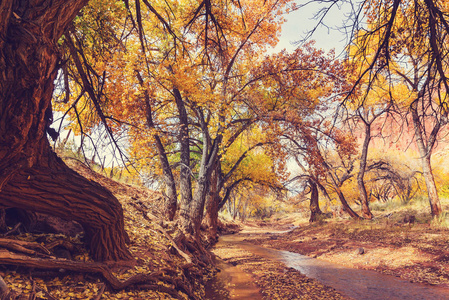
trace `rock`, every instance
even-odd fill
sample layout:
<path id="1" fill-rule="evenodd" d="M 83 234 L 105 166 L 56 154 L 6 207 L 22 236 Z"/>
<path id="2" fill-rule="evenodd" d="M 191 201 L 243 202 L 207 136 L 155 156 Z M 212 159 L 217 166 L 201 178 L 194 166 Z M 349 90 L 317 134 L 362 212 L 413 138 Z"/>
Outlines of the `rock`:
<path id="1" fill-rule="evenodd" d="M 416 219 L 415 215 L 406 215 L 405 217 L 404 215 L 403 223 L 407 224 L 411 224 L 415 223 Z"/>
<path id="2" fill-rule="evenodd" d="M 361 247 L 357 249 L 359 250 L 357 251 L 359 255 L 363 255 L 365 253 L 365 249 Z"/>

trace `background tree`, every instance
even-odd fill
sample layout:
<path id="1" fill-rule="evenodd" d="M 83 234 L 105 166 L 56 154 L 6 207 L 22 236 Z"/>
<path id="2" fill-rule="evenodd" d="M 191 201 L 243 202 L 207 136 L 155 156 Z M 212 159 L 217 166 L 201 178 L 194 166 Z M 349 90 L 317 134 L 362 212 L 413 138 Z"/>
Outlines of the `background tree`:
<path id="1" fill-rule="evenodd" d="M 411 122 L 414 128 L 416 142 L 418 147 L 422 162 L 423 175 L 425 179 L 431 211 L 433 216 L 440 214 L 441 208 L 430 161 L 432 151 L 441 127 L 447 123 L 446 101 L 446 93 L 441 93 L 440 90 L 448 90 L 444 60 L 447 56 L 445 42 L 447 31 L 446 6 L 443 2 L 438 4 L 430 1 L 394 1 L 390 3 L 378 2 L 379 7 L 374 10 L 369 5 L 363 6 L 368 20 L 368 27 L 360 30 L 357 34 L 358 52 L 354 57 L 361 57 L 367 67 L 361 67 L 358 78 L 358 84 L 365 80 L 372 85 L 382 77 L 387 79 L 387 91 L 391 95 L 396 85 L 402 81 L 410 89 L 401 97 L 412 101 L 401 100 L 396 103 L 403 112 L 408 108 L 411 115 Z"/>

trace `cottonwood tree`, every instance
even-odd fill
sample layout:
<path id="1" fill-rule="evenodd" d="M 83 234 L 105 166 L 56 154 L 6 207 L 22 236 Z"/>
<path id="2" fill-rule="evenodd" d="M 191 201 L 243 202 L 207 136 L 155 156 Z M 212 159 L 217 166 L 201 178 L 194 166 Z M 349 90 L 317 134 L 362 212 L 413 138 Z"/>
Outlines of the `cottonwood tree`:
<path id="1" fill-rule="evenodd" d="M 286 117 L 299 119 L 307 117 L 308 109 L 319 103 L 316 97 L 331 90 L 320 82 L 324 73 L 332 74 L 339 66 L 333 63 L 332 54 L 328 57 L 310 45 L 291 53 L 284 52 L 265 57 L 264 49 L 269 45 L 274 45 L 281 20 L 279 14 L 284 10 L 286 3 L 277 1 L 260 3 L 253 2 L 240 2 L 241 8 L 216 6 L 217 13 L 224 13 L 218 27 L 204 31 L 202 26 L 178 15 L 177 9 L 184 12 L 179 6 L 173 8 L 168 22 L 177 23 L 178 27 L 172 27 L 172 32 L 156 31 L 154 35 L 143 36 L 146 47 L 134 46 L 132 42 L 137 39 L 132 33 L 121 43 L 117 43 L 117 53 L 112 60 L 100 64 L 104 69 L 95 72 L 114 75 L 105 81 L 103 93 L 108 95 L 104 104 L 107 119 L 122 120 L 119 124 L 128 126 L 133 146 L 131 152 L 135 158 L 150 157 L 166 155 L 166 169 L 174 174 L 169 181 L 179 179 L 180 203 L 180 223 L 186 232 L 198 236 L 206 198 L 208 194 L 215 194 L 215 200 L 226 196 L 226 190 L 234 184 L 228 181 L 239 168 L 251 151 L 256 151 L 268 141 L 273 145 L 282 129 L 273 123 Z M 226 171 L 222 159 L 241 136 L 253 132 L 257 128 L 264 128 L 265 136 L 248 144 L 234 161 L 234 165 Z M 115 72 L 116 66 L 124 64 L 126 69 L 118 74 Z M 235 15 L 244 23 L 225 21 Z M 197 12 L 207 20 L 206 6 Z M 161 39 L 168 34 L 175 34 L 175 39 Z M 254 6 L 264 7 L 255 14 Z M 196 186 L 192 195 L 192 177 Z M 117 94 L 122 85 L 127 87 Z M 155 142 L 157 147 L 147 147 Z M 157 142 L 156 135 L 160 137 L 161 143 Z"/>
<path id="2" fill-rule="evenodd" d="M 131 258 L 125 244 L 128 238 L 124 228 L 123 213 L 120 203 L 108 190 L 84 178 L 66 166 L 62 160 L 53 152 L 47 139 L 47 133 L 53 131 L 49 128 L 52 121 L 51 102 L 55 79 L 62 62 L 58 48 L 58 41 L 87 1 L 39 1 L 32 3 L 6 0 L 0 3 L 0 82 L 0 205 L 55 215 L 80 222 L 84 228 L 92 256 L 98 260 L 114 260 Z"/>
<path id="3" fill-rule="evenodd" d="M 375 124 L 389 119 L 394 102 L 392 91 L 383 87 L 388 84 L 385 79 L 379 75 L 375 83 L 371 82 L 367 85 L 359 85 L 360 90 L 368 89 L 366 92 L 355 92 L 346 103 L 347 115 L 345 122 L 349 127 L 353 135 L 358 139 L 361 134 L 361 144 L 359 164 L 359 168 L 357 174 L 357 184 L 359 193 L 359 197 L 362 208 L 362 217 L 368 219 L 372 219 L 373 215 L 369 207 L 369 193 L 367 190 L 365 182 L 365 175 L 367 171 L 368 156 L 370 143 L 374 135 L 381 137 L 383 131 L 377 128 L 373 128 Z M 356 61 L 363 64 L 364 63 L 355 59 L 349 64 L 354 64 Z M 377 133 L 372 131 L 377 129 Z M 401 93 L 400 97 L 404 96 Z"/>
<path id="4" fill-rule="evenodd" d="M 296 159 L 297 163 L 311 175 L 315 183 L 321 178 L 325 178 L 329 184 L 327 188 L 321 190 L 327 190 L 332 189 L 341 203 L 342 207 L 352 218 L 357 219 L 361 218 L 350 206 L 343 192 L 342 187 L 345 182 L 353 176 L 354 164 L 355 161 L 353 157 L 356 153 L 355 142 L 348 133 L 336 127 L 334 122 L 330 121 L 316 113 L 310 116 L 308 121 L 301 124 L 291 122 L 285 123 L 285 127 L 283 135 L 286 145 L 289 149 L 289 153 Z M 325 110 L 333 106 L 329 105 L 322 108 Z"/>
<path id="5" fill-rule="evenodd" d="M 252 84 L 268 74 L 250 74 L 251 63 L 260 63 L 267 47 L 275 45 L 282 20 L 281 14 L 287 9 L 287 1 L 247 1 L 236 3 L 226 2 L 205 3 L 195 10 L 188 4 L 167 3 L 171 13 L 163 16 L 166 23 L 150 32 L 151 21 L 137 24 L 138 31 L 131 24 L 127 33 L 119 35 L 113 22 L 106 22 L 114 36 L 105 43 L 112 46 L 98 45 L 94 51 L 84 49 L 83 40 L 95 34 L 95 22 L 88 22 L 99 18 L 85 15 L 88 19 L 79 23 L 79 29 L 71 32 L 65 39 L 72 62 L 68 69 L 71 73 L 71 81 L 79 92 L 95 90 L 86 97 L 74 96 L 68 104 L 72 118 L 84 122 L 84 128 L 105 122 L 113 131 L 117 128 L 127 128 L 131 143 L 131 154 L 142 165 L 153 163 L 141 158 L 158 156 L 161 172 L 165 179 L 170 206 L 169 211 L 172 219 L 176 206 L 176 179 L 180 193 L 179 222 L 184 231 L 198 236 L 206 198 L 212 185 L 219 194 L 231 174 L 221 174 L 220 158 L 244 132 L 251 130 L 262 117 L 244 107 L 249 95 L 245 94 Z M 76 112 L 76 106 L 82 106 L 96 101 L 104 117 L 91 121 L 88 114 L 80 117 Z M 262 142 L 254 142 L 236 163 L 236 167 L 229 169 L 232 174 L 249 152 L 260 146 Z M 145 15 L 153 15 L 143 6 L 139 13 Z M 154 16 L 154 22 L 161 20 L 162 16 Z M 94 84 L 82 78 L 94 78 Z M 98 41 L 102 39 L 86 39 Z"/>
<path id="6" fill-rule="evenodd" d="M 432 216 L 441 214 L 441 207 L 430 161 L 432 151 L 438 139 L 438 134 L 441 128 L 447 124 L 447 97 L 445 92 L 448 88 L 448 83 L 446 75 L 447 43 L 448 23 L 446 2 L 427 1 L 409 1 L 375 2 L 379 5 L 375 10 L 366 3 L 364 9 L 364 13 L 367 18 L 368 27 L 360 30 L 357 34 L 358 46 L 360 50 L 358 55 L 364 59 L 367 67 L 361 67 L 358 79 L 358 85 L 365 80 L 373 85 L 381 77 L 386 78 L 386 89 L 391 95 L 399 82 L 407 86 L 408 90 L 403 93 L 402 97 L 399 101 L 392 99 L 402 112 L 408 110 L 416 142 L 422 162 L 423 175 L 425 179 Z"/>

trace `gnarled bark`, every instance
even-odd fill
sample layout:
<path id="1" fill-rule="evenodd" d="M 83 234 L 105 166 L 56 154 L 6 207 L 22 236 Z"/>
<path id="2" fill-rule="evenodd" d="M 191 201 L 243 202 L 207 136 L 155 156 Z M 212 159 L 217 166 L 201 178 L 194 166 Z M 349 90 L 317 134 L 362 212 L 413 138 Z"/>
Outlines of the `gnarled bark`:
<path id="1" fill-rule="evenodd" d="M 123 211 L 121 205 L 111 192 L 94 182 L 88 180 L 66 166 L 62 160 L 48 147 L 48 142 L 44 141 L 46 150 L 41 153 L 48 160 L 41 160 L 31 168 L 22 169 L 14 175 L 12 179 L 3 188 L 0 195 L 2 205 L 23 208 L 34 211 L 58 216 L 62 218 L 74 220 L 80 223 L 85 230 L 87 240 L 93 258 L 97 260 L 116 260 L 131 257 L 126 247 L 127 235 L 124 229 Z"/>
<path id="2" fill-rule="evenodd" d="M 0 7 L 0 206 L 12 207 L 44 213 L 78 221 L 83 225 L 92 255 L 96 260 L 114 260 L 131 258 L 125 244 L 127 237 L 124 227 L 123 214 L 120 203 L 109 191 L 99 185 L 84 178 L 66 166 L 51 149 L 46 134 L 52 121 L 51 104 L 54 83 L 60 64 L 57 42 L 81 8 L 86 4 L 88 0 L 60 0 L 50 1 L 38 0 L 33 2 L 13 0 L 2 0 Z"/>

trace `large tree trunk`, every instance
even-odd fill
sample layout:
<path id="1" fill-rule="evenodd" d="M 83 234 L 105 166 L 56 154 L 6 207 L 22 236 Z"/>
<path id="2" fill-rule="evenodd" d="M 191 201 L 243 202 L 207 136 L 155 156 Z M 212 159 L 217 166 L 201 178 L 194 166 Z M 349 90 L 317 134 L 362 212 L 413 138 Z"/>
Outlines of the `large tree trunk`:
<path id="1" fill-rule="evenodd" d="M 86 4 L 88 0 L 75 0 L 35 1 L 31 4 L 27 1 L 3 0 L 0 4 L 0 206 L 13 207 L 55 215 L 80 222 L 84 227 L 92 256 L 98 260 L 114 260 L 130 258 L 125 242 L 128 238 L 124 229 L 123 212 L 120 204 L 111 193 L 99 185 L 84 178 L 66 166 L 51 149 L 46 134 L 48 127 L 52 120 L 51 103 L 54 84 L 60 61 L 57 45 L 58 40 L 81 8 Z"/>
<path id="2" fill-rule="evenodd" d="M 199 238 L 200 234 L 200 228 L 203 217 L 205 203 L 207 194 L 209 193 L 211 181 L 211 177 L 212 173 L 216 166 L 216 161 L 218 150 L 217 144 L 214 144 L 211 149 L 210 154 L 207 147 L 203 145 L 203 151 L 201 164 L 194 195 L 193 200 L 191 206 L 191 212 L 190 219 L 192 223 L 193 227 L 193 233 L 196 238 Z"/>
<path id="3" fill-rule="evenodd" d="M 0 208 L 0 233 L 3 233 L 7 231 L 6 218 L 6 210 L 4 208 Z"/>
<path id="4" fill-rule="evenodd" d="M 320 210 L 319 203 L 319 198 L 318 187 L 316 183 L 312 180 L 309 180 L 309 185 L 311 189 L 310 207 L 310 211 L 311 213 L 309 221 L 310 223 L 314 222 L 318 220 L 318 216 L 322 214 L 322 211 Z"/>
<path id="5" fill-rule="evenodd" d="M 368 219 L 372 219 L 373 217 L 369 207 L 369 201 L 365 185 L 364 178 L 366 170 L 368 151 L 369 144 L 371 137 L 371 124 L 364 123 L 365 127 L 365 134 L 360 161 L 360 169 L 358 173 L 357 180 L 360 198 L 362 206 L 362 217 Z"/>
<path id="6" fill-rule="evenodd" d="M 75 220 L 83 226 L 92 257 L 97 260 L 117 260 L 131 257 L 125 245 L 128 238 L 124 228 L 123 211 L 121 205 L 111 192 L 94 182 L 88 180 L 66 166 L 62 160 L 49 148 L 48 141 L 43 140 L 42 158 L 33 167 L 20 170 L 13 177 L 3 188 L 0 195 L 2 205 L 10 207 L 16 207 L 57 216 L 66 219 Z"/>

